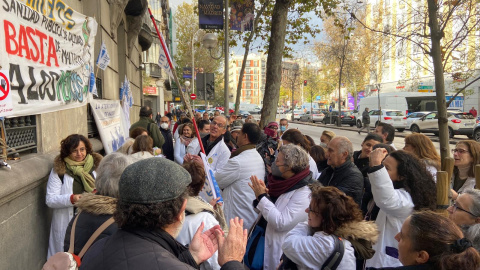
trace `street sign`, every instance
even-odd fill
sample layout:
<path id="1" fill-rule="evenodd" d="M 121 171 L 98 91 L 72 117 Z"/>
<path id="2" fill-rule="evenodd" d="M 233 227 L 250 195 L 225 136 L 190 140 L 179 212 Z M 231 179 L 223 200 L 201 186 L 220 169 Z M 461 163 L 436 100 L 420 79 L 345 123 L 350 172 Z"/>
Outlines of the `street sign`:
<path id="1" fill-rule="evenodd" d="M 9 78 L 7 77 L 8 71 L 6 70 L 0 70 L 0 117 L 7 116 L 13 114 L 13 108 L 12 97 Z"/>
<path id="2" fill-rule="evenodd" d="M 195 100 L 197 96 L 195 95 L 197 94 L 192 93 L 190 96 L 191 99 L 194 100 Z"/>
<path id="3" fill-rule="evenodd" d="M 331 106 L 329 106 L 329 112 L 332 112 L 333 111 L 333 107 Z"/>

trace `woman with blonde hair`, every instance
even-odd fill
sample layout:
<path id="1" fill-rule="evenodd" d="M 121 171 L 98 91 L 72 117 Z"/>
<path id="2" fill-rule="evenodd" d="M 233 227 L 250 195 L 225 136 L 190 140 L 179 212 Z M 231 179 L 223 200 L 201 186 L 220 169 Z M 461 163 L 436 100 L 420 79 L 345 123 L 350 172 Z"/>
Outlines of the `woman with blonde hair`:
<path id="1" fill-rule="evenodd" d="M 328 144 L 336 135 L 333 131 L 328 130 L 324 130 L 321 135 L 320 138 L 321 143 L 320 144 L 321 146 L 326 147 Z"/>
<path id="2" fill-rule="evenodd" d="M 441 159 L 432 142 L 426 135 L 419 133 L 414 133 L 406 136 L 404 140 L 405 140 L 405 145 L 403 150 L 410 153 L 414 155 L 425 163 L 427 170 L 431 173 L 436 183 L 436 172 L 440 169 L 441 163 Z"/>

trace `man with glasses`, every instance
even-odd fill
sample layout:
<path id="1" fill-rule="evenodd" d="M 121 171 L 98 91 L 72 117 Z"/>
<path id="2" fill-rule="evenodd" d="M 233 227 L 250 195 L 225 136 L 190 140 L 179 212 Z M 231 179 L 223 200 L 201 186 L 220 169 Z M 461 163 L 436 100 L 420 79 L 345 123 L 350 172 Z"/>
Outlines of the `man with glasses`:
<path id="1" fill-rule="evenodd" d="M 162 152 L 165 156 L 168 159 L 173 161 L 174 159 L 174 151 L 173 140 L 172 131 L 170 130 L 171 124 L 170 120 L 167 116 L 163 116 L 162 118 L 161 116 L 159 123 L 161 134 L 163 135 L 165 142 L 162 147 Z"/>
<path id="2" fill-rule="evenodd" d="M 212 170 L 215 171 L 223 167 L 227 163 L 231 153 L 229 149 L 225 143 L 223 137 L 227 129 L 228 122 L 225 116 L 216 116 L 210 124 L 210 134 L 202 138 L 203 147 L 204 147 L 207 160 Z M 198 156 L 186 154 L 184 160 L 188 162 L 194 160 L 202 164 L 200 157 Z"/>

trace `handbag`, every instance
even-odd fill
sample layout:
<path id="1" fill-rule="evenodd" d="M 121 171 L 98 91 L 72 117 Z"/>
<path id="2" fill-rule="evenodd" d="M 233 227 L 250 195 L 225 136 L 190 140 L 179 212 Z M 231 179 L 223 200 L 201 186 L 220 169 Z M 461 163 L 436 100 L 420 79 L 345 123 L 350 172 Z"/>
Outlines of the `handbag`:
<path id="1" fill-rule="evenodd" d="M 259 220 L 253 227 L 250 233 L 247 244 L 246 251 L 244 257 L 244 263 L 249 269 L 254 270 L 262 270 L 263 268 L 265 247 L 265 234 L 267 222 L 262 215 Z"/>
<path id="2" fill-rule="evenodd" d="M 78 218 L 81 213 L 78 213 L 72 225 L 70 237 L 70 244 L 68 252 L 58 252 L 49 258 L 45 264 L 43 265 L 42 270 L 76 270 L 80 267 L 81 263 L 81 259 L 93 243 L 103 231 L 115 222 L 112 216 L 104 222 L 92 235 L 82 249 L 78 255 L 78 256 L 74 254 L 74 243 L 75 229 Z"/>

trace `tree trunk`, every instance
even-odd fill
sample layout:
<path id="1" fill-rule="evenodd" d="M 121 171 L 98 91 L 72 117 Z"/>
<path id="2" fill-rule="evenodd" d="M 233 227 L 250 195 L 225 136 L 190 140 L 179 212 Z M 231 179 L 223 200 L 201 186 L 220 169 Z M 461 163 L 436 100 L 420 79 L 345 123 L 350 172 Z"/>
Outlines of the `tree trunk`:
<path id="1" fill-rule="evenodd" d="M 235 102 L 235 110 L 234 114 L 237 115 L 239 114 L 239 110 L 241 93 L 243 79 L 246 66 L 246 63 L 249 52 L 251 42 L 256 35 L 256 30 L 260 17 L 263 13 L 270 2 L 270 0 L 266 0 L 261 7 L 259 11 L 258 11 L 254 20 L 253 30 L 251 31 L 249 36 L 245 45 L 245 51 L 241 69 L 240 71 L 238 84 L 237 87 L 236 97 Z"/>
<path id="2" fill-rule="evenodd" d="M 260 127 L 262 128 L 270 122 L 275 121 L 280 89 L 281 81 L 282 61 L 285 42 L 287 19 L 288 11 L 292 1 L 290 0 L 276 0 L 272 16 L 271 26 L 271 35 L 269 45 L 267 61 L 266 80 L 266 84 L 265 91 L 261 113 Z"/>
<path id="3" fill-rule="evenodd" d="M 442 163 L 444 163 L 445 158 L 449 156 L 449 136 L 446 104 L 443 66 L 442 61 L 440 40 L 441 41 L 443 35 L 439 28 L 438 19 L 437 17 L 438 7 L 435 0 L 428 0 L 428 9 L 429 23 L 431 35 L 431 44 L 432 42 L 431 56 L 433 60 L 435 83 L 437 101 L 438 113 L 439 136 L 440 146 L 440 152 Z"/>

